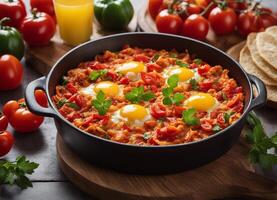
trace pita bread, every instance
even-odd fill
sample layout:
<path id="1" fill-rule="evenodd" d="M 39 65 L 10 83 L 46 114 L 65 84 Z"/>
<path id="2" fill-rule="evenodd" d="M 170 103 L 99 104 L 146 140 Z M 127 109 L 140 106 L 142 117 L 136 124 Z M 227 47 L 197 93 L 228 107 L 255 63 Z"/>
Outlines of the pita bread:
<path id="1" fill-rule="evenodd" d="M 265 32 L 269 33 L 270 34 L 274 37 L 277 37 L 277 26 L 272 26 L 268 28 L 267 28 Z"/>
<path id="2" fill-rule="evenodd" d="M 266 32 L 262 32 L 257 35 L 257 48 L 259 53 L 261 57 L 276 69 L 277 69 L 277 35 L 274 37 L 273 35 Z"/>
<path id="3" fill-rule="evenodd" d="M 246 42 L 244 41 L 243 41 L 239 43 L 230 48 L 227 52 L 227 54 L 231 56 L 231 57 L 237 61 L 239 61 L 239 57 L 241 49 L 245 46 Z"/>
<path id="4" fill-rule="evenodd" d="M 277 86 L 277 81 L 272 80 L 271 78 L 267 76 L 264 72 L 259 69 L 253 61 L 248 48 L 247 45 L 241 50 L 240 54 L 240 58 L 239 61 L 242 66 L 247 72 L 256 76 L 260 78 L 266 85 L 273 86 Z"/>
<path id="5" fill-rule="evenodd" d="M 247 46 L 250 52 L 252 59 L 258 68 L 265 73 L 265 74 L 276 82 L 277 82 L 277 70 L 264 60 L 260 55 L 257 49 L 256 43 L 256 39 L 257 33 L 252 33 L 248 35 L 247 40 Z"/>

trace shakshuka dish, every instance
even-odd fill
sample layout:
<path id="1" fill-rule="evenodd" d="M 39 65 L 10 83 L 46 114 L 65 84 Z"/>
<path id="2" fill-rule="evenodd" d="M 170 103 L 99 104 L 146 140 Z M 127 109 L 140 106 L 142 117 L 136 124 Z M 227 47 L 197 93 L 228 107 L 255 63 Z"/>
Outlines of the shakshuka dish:
<path id="1" fill-rule="evenodd" d="M 228 70 L 219 65 L 213 66 L 201 59 L 189 54 L 187 50 L 183 52 L 137 48 L 126 45 L 121 51 L 116 52 L 106 51 L 96 56 L 94 60 L 81 63 L 75 68 L 70 70 L 62 79 L 60 83 L 56 88 L 56 93 L 52 99 L 60 113 L 75 126 L 91 134 L 117 142 L 140 145 L 168 145 L 186 143 L 206 138 L 227 127 L 239 119 L 243 111 L 244 103 L 244 94 L 242 89 L 233 78 L 228 76 Z"/>

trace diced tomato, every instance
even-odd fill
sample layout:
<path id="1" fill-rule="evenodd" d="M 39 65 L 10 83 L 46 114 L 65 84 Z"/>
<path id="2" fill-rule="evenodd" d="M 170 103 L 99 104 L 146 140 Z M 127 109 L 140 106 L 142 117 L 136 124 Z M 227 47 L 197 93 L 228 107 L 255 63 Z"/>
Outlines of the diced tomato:
<path id="1" fill-rule="evenodd" d="M 145 84 L 148 85 L 155 85 L 157 80 L 156 81 L 156 77 L 152 74 L 144 72 L 141 72 L 141 77 Z"/>
<path id="2" fill-rule="evenodd" d="M 178 133 L 179 133 L 177 128 L 173 126 L 168 126 L 170 127 L 163 127 L 159 129 L 157 129 L 157 137 L 158 139 L 162 139 L 167 140 L 174 139 Z"/>
<path id="3" fill-rule="evenodd" d="M 125 130 L 130 131 L 131 131 L 131 128 L 125 124 L 121 127 Z"/>
<path id="4" fill-rule="evenodd" d="M 238 88 L 237 86 L 234 90 L 234 93 L 242 93 L 243 91 L 243 89 L 240 85 Z"/>
<path id="5" fill-rule="evenodd" d="M 105 69 L 108 67 L 104 64 L 102 64 L 98 62 L 91 62 L 93 63 L 89 63 L 89 67 L 92 69 L 97 70 Z"/>
<path id="6" fill-rule="evenodd" d="M 65 98 L 69 99 L 72 95 L 70 92 L 66 92 L 64 95 Z"/>
<path id="7" fill-rule="evenodd" d="M 208 80 L 204 80 L 204 81 L 199 83 L 199 87 L 200 91 L 206 92 L 210 89 L 211 89 L 213 82 Z"/>
<path id="8" fill-rule="evenodd" d="M 150 86 L 152 91 L 155 93 L 158 91 L 158 87 L 156 85 L 152 85 Z"/>
<path id="9" fill-rule="evenodd" d="M 145 66 L 147 67 L 147 71 L 150 72 L 154 71 L 161 72 L 163 68 L 159 65 L 155 63 L 149 63 Z"/>
<path id="10" fill-rule="evenodd" d="M 236 112 L 237 112 L 241 113 L 243 110 L 243 103 L 242 102 L 238 102 L 237 105 L 235 105 L 232 109 Z"/>
<path id="11" fill-rule="evenodd" d="M 185 109 L 184 107 L 180 106 L 174 106 L 174 113 L 176 117 L 182 117 L 182 114 Z"/>
<path id="12" fill-rule="evenodd" d="M 201 76 L 209 71 L 211 67 L 209 66 L 211 65 L 206 64 L 205 65 L 201 65 L 198 69 L 198 72 Z"/>
<path id="13" fill-rule="evenodd" d="M 69 91 L 70 92 L 73 94 L 77 93 L 77 89 L 72 83 L 68 83 L 66 86 L 66 87 Z"/>
<path id="14" fill-rule="evenodd" d="M 227 104 L 228 107 L 231 108 L 235 107 L 238 103 L 239 103 L 240 99 L 239 95 L 235 95 Z"/>
<path id="15" fill-rule="evenodd" d="M 135 55 L 134 58 L 135 61 L 142 62 L 146 63 L 150 61 L 150 58 L 148 56 L 142 55 Z"/>
<path id="16" fill-rule="evenodd" d="M 102 116 L 98 114 L 92 114 L 92 115 L 86 118 L 83 124 L 83 126 L 87 126 L 94 121 L 97 121 L 105 119 L 105 117 L 108 117 L 106 116 Z"/>
<path id="17" fill-rule="evenodd" d="M 122 77 L 119 82 L 121 83 L 119 84 L 124 84 L 125 85 L 129 84 L 130 81 L 129 80 L 127 77 Z"/>
<path id="18" fill-rule="evenodd" d="M 69 114 L 66 116 L 67 119 L 72 122 L 74 119 L 82 117 L 81 116 L 81 114 L 79 113 L 73 112 Z"/>
<path id="19" fill-rule="evenodd" d="M 101 124 L 104 126 L 108 124 L 109 120 L 109 116 L 105 115 L 103 119 L 101 120 Z"/>
<path id="20" fill-rule="evenodd" d="M 154 103 L 150 108 L 150 112 L 153 117 L 157 119 L 161 118 L 166 117 L 166 108 L 163 104 L 159 103 Z"/>
<path id="21" fill-rule="evenodd" d="M 189 66 L 190 69 L 193 69 L 198 67 L 199 66 L 195 63 L 191 63 Z"/>
<path id="22" fill-rule="evenodd" d="M 205 131 L 209 132 L 212 131 L 212 125 L 207 122 L 205 122 L 201 124 L 201 128 Z"/>
<path id="23" fill-rule="evenodd" d="M 86 103 L 86 102 L 83 96 L 80 95 L 76 95 L 76 97 L 75 101 L 78 106 L 82 108 Z"/>
<path id="24" fill-rule="evenodd" d="M 110 80 L 116 81 L 118 77 L 118 76 L 115 72 L 109 71 L 108 71 L 106 75 L 108 77 L 112 79 Z"/>
<path id="25" fill-rule="evenodd" d="M 220 124 L 225 124 L 225 122 L 224 113 L 220 113 L 217 117 L 217 122 Z"/>

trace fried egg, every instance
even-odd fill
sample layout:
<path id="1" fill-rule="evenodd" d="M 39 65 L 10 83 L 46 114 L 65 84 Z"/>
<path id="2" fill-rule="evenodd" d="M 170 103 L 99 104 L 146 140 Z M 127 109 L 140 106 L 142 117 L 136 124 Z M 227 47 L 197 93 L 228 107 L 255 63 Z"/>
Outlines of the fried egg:
<path id="1" fill-rule="evenodd" d="M 148 109 L 140 105 L 134 104 L 129 104 L 131 105 L 126 105 L 117 111 L 112 115 L 111 120 L 112 122 L 117 123 L 121 121 L 126 122 L 131 125 L 138 126 L 143 126 L 144 122 L 149 120 L 152 118 Z"/>
<path id="2" fill-rule="evenodd" d="M 164 70 L 163 75 L 163 77 L 167 79 L 168 78 L 173 75 L 178 75 L 179 81 L 180 82 L 184 82 L 188 83 L 190 80 L 194 78 L 197 81 L 201 80 L 199 79 L 201 78 L 196 69 L 190 69 L 185 67 L 173 66 L 174 67 L 170 67 Z"/>
<path id="3" fill-rule="evenodd" d="M 215 109 L 219 104 L 219 103 L 216 98 L 209 94 L 210 93 L 205 93 L 197 92 L 191 96 L 186 100 L 184 101 L 184 105 L 191 108 L 194 108 L 199 111 L 206 111 L 209 113 Z"/>
<path id="4" fill-rule="evenodd" d="M 123 95 L 123 86 L 121 85 L 119 85 L 110 81 L 104 81 L 94 84 L 92 84 L 87 87 L 83 88 L 80 89 L 81 93 L 94 97 L 96 96 L 98 92 L 103 91 L 104 95 L 108 97 L 114 97 L 118 95 Z"/>
<path id="5" fill-rule="evenodd" d="M 126 74 L 129 72 L 135 73 L 139 73 L 145 71 L 145 65 L 143 63 L 134 61 L 130 61 L 125 63 L 124 63 L 117 66 L 117 70 L 116 71 L 121 73 L 125 75 Z"/>

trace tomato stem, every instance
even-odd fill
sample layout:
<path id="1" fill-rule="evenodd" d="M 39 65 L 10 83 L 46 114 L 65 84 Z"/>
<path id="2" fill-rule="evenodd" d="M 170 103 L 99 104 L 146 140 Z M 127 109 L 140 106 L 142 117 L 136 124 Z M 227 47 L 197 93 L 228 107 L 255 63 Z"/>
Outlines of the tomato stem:
<path id="1" fill-rule="evenodd" d="M 35 8 L 31 10 L 31 14 L 32 13 L 34 19 L 37 19 L 38 17 L 38 12 L 37 8 Z"/>
<path id="2" fill-rule="evenodd" d="M 27 107 L 25 102 L 21 102 L 20 104 L 19 102 L 19 106 L 22 108 L 26 108 Z"/>
<path id="3" fill-rule="evenodd" d="M 211 1 L 207 7 L 198 15 L 202 16 L 205 15 L 210 8 L 215 4 L 217 4 L 213 1 Z"/>

